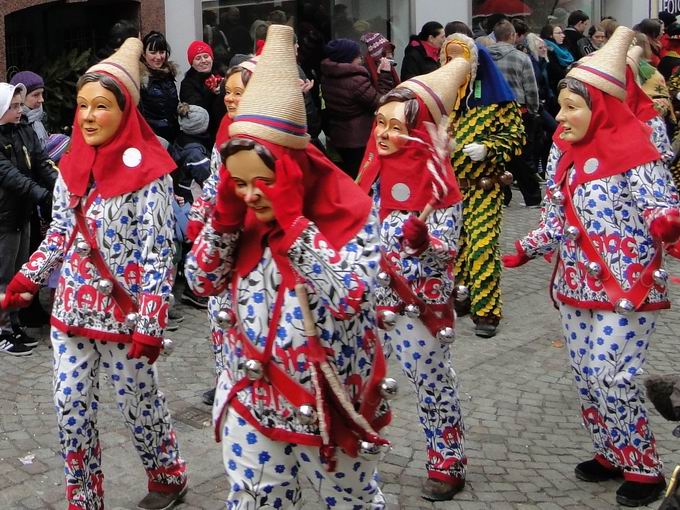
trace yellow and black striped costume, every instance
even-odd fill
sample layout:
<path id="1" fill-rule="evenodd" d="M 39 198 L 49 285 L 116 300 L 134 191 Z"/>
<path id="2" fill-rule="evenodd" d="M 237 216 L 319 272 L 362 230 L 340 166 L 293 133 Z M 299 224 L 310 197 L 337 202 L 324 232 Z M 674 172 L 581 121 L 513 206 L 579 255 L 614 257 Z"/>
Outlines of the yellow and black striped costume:
<path id="1" fill-rule="evenodd" d="M 450 115 L 450 132 L 456 143 L 456 148 L 452 154 L 452 165 L 460 184 L 464 202 L 463 225 L 459 241 L 460 249 L 456 265 L 456 283 L 469 287 L 472 318 L 485 317 L 500 319 L 502 306 L 500 284 L 501 266 L 498 242 L 501 230 L 503 206 L 503 194 L 498 179 L 505 171 L 505 164 L 513 157 L 520 154 L 525 141 L 525 136 L 521 113 L 516 102 L 479 106 L 463 111 L 463 107 Z M 473 142 L 485 144 L 488 151 L 486 158 L 478 162 L 473 161 L 461 151 L 465 145 Z M 490 177 L 494 181 L 488 191 L 474 184 L 482 177 Z"/>

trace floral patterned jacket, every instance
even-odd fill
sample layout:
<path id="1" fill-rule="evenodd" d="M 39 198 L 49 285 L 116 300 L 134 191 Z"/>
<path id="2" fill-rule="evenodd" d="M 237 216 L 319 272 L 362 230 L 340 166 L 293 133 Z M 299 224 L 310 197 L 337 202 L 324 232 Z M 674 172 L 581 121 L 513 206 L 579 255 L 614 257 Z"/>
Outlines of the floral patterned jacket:
<path id="1" fill-rule="evenodd" d="M 655 214 L 679 207 L 678 194 L 666 167 L 660 159 L 631 169 L 621 174 L 580 184 L 573 191 L 574 210 L 588 237 L 599 252 L 607 270 L 624 291 L 629 291 L 636 284 L 645 268 L 658 266 L 654 261 L 662 246 L 650 236 L 649 225 Z M 557 266 L 552 281 L 552 294 L 555 299 L 573 306 L 612 311 L 615 306 L 603 286 L 600 276 L 602 268 L 592 264 L 582 247 L 583 239 L 571 229 L 566 219 L 563 195 L 555 181 L 555 172 L 562 153 L 554 145 L 548 158 L 546 196 L 543 204 L 541 222 L 537 228 L 518 242 L 529 258 L 558 252 Z M 651 289 L 638 311 L 669 308 L 666 285 L 655 283 L 650 277 L 645 284 Z M 568 183 L 573 183 L 574 171 L 573 166 L 567 173 Z"/>
<path id="2" fill-rule="evenodd" d="M 94 187 L 81 201 L 86 220 L 97 246 L 89 246 L 80 232 L 72 239 L 76 221 L 71 196 L 61 176 L 56 181 L 53 198 L 52 222 L 43 241 L 20 271 L 21 275 L 35 284 L 44 285 L 51 273 L 61 265 L 51 318 L 52 325 L 62 331 L 100 340 L 130 342 L 132 332 L 154 338 L 161 338 L 167 322 L 168 301 L 172 286 L 172 262 L 174 251 L 174 217 L 171 202 L 173 195 L 171 176 L 165 175 L 137 191 L 107 199 L 100 198 Z M 122 312 L 110 295 L 110 286 L 98 272 L 89 255 L 95 249 L 99 250 L 111 273 L 138 305 L 136 321 Z"/>
<path id="3" fill-rule="evenodd" d="M 226 291 L 227 306 L 223 311 L 227 316 L 223 346 L 224 370 L 219 378 L 213 411 L 216 438 L 221 439 L 221 422 L 228 408 L 232 408 L 257 429 L 272 439 L 321 446 L 318 423 L 303 423 L 296 412 L 300 404 L 292 401 L 314 392 L 310 363 L 310 351 L 297 298 L 293 290 L 283 288 L 279 271 L 268 247 L 256 267 L 243 278 L 232 270 L 241 232 L 223 235 L 215 232 L 209 220 L 196 240 L 185 265 L 187 281 L 197 295 L 218 295 Z M 374 289 L 379 257 L 377 218 L 372 214 L 360 232 L 339 251 L 333 249 L 314 223 L 309 223 L 288 249 L 288 257 L 294 270 L 307 285 L 311 310 L 316 323 L 321 346 L 334 363 L 346 393 L 357 409 L 366 403 L 362 398 L 368 389 L 377 383 L 375 375 L 384 361 L 376 330 Z M 271 357 L 263 368 L 265 376 L 243 386 L 248 377 L 247 366 L 249 360 L 262 359 L 269 337 L 272 344 Z M 382 401 L 369 419 L 377 430 L 390 420 L 387 405 Z"/>
<path id="4" fill-rule="evenodd" d="M 426 221 L 430 234 L 430 246 L 418 256 L 407 255 L 403 250 L 402 237 L 402 226 L 409 217 L 419 212 L 403 211 L 392 211 L 383 220 L 380 229 L 380 239 L 383 255 L 396 268 L 398 273 L 410 284 L 414 293 L 428 305 L 449 305 L 452 298 L 455 285 L 454 272 L 455 259 L 458 249 L 457 245 L 462 223 L 462 201 L 448 208 L 435 210 Z M 404 303 L 403 297 L 390 287 L 378 287 L 376 295 L 379 308 L 400 311 Z M 378 210 L 380 203 L 380 192 L 379 179 L 373 186 L 372 195 L 375 209 Z"/>

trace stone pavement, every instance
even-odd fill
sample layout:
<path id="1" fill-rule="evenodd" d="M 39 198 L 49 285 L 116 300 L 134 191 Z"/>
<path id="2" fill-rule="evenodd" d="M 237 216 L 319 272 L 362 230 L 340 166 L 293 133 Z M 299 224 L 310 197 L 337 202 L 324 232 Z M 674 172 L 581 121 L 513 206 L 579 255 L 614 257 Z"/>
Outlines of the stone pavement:
<path id="1" fill-rule="evenodd" d="M 381 465 L 383 488 L 392 509 L 603 509 L 616 508 L 614 494 L 618 483 L 589 484 L 575 480 L 573 465 L 590 457 L 589 439 L 580 424 L 576 395 L 570 378 L 565 348 L 560 345 L 558 316 L 546 292 L 551 265 L 539 260 L 504 274 L 505 319 L 499 334 L 490 341 L 473 336 L 470 319 L 460 319 L 454 353 L 467 431 L 468 484 L 453 502 L 430 504 L 420 498 L 420 485 L 425 475 L 423 443 L 410 388 L 393 361 L 390 366 L 392 375 L 401 381 L 401 393 L 394 403 L 394 419 L 386 434 L 394 446 Z M 42 331 L 42 345 L 28 358 L 0 357 L 0 510 L 65 508 L 62 473 L 51 394 L 51 352 L 46 345 L 47 330 Z M 221 509 L 228 489 L 221 462 L 219 446 L 214 443 L 207 409 L 201 402 L 201 393 L 211 385 L 212 374 L 205 312 L 181 306 L 186 318 L 180 330 L 172 334 L 176 347 L 172 356 L 159 360 L 161 385 L 167 396 L 178 431 L 181 449 L 189 467 L 191 488 L 180 510 Z M 116 409 L 111 405 L 110 390 L 103 389 L 99 418 L 108 509 L 132 509 L 145 493 L 145 476 Z M 663 312 L 652 345 L 646 373 L 669 373 L 677 371 L 677 333 L 680 329 L 680 316 L 676 310 Z M 513 241 L 537 221 L 538 211 L 521 208 L 517 198 L 507 211 L 503 239 L 504 252 L 511 251 Z M 668 475 L 680 458 L 672 432 L 673 426 L 651 411 L 651 422 Z M 304 509 L 322 509 L 314 492 L 306 488 Z M 32 463 L 23 465 L 19 458 L 34 455 Z M 680 274 L 680 264 L 670 264 L 671 273 Z M 680 296 L 678 287 L 672 290 L 676 303 Z"/>

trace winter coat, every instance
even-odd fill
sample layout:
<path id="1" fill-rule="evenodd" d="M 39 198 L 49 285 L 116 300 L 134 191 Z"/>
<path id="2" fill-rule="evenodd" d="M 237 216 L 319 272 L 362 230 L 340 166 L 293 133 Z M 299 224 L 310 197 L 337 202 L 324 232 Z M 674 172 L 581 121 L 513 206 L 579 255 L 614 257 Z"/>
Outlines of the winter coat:
<path id="1" fill-rule="evenodd" d="M 432 72 L 440 67 L 440 63 L 429 57 L 417 36 L 411 36 L 409 43 L 405 49 L 401 69 L 401 73 L 400 77 L 402 82 L 412 77 Z"/>
<path id="2" fill-rule="evenodd" d="M 510 44 L 505 42 L 500 42 L 487 47 L 492 58 L 514 92 L 517 102 L 522 106 L 526 106 L 530 113 L 537 113 L 539 108 L 539 100 L 538 89 L 532 63 L 530 57 Z"/>
<path id="3" fill-rule="evenodd" d="M 679 209 L 678 194 L 663 160 L 653 161 L 630 169 L 620 174 L 575 185 L 573 179 L 575 174 L 573 165 L 567 172 L 567 181 L 573 189 L 573 205 L 578 222 L 584 230 L 577 236 L 569 235 L 569 223 L 565 215 L 566 204 L 558 192 L 561 188 L 555 181 L 555 172 L 562 154 L 554 145 L 548 158 L 546 192 L 540 225 L 518 242 L 530 259 L 557 252 L 557 267 L 552 280 L 552 295 L 555 300 L 573 307 L 611 311 L 615 309 L 597 274 L 590 271 L 590 261 L 582 246 L 582 237 L 587 236 L 595 246 L 611 276 L 626 290 L 630 289 L 643 269 L 649 265 L 655 266 L 655 260 L 662 245 L 650 235 L 649 226 L 655 214 Z M 669 307 L 667 286 L 653 282 L 650 292 L 637 311 L 657 310 Z"/>
<path id="4" fill-rule="evenodd" d="M 55 293 L 51 324 L 61 331 L 97 340 L 129 343 L 134 332 L 157 339 L 162 338 L 167 319 L 167 310 L 172 284 L 172 263 L 174 252 L 174 228 L 175 220 L 171 203 L 173 195 L 170 175 L 164 175 L 136 191 L 104 199 L 94 189 L 80 201 L 84 215 L 97 247 L 90 247 L 81 233 L 71 240 L 76 223 L 71 194 L 62 178 L 57 179 L 54 191 L 52 221 L 45 238 L 20 271 L 23 276 L 35 284 L 44 285 L 53 271 L 61 265 L 58 285 Z M 138 305 L 138 314 L 134 321 L 127 317 L 98 283 L 103 278 L 92 261 L 91 252 L 94 248 L 98 250 L 112 275 Z"/>
<path id="5" fill-rule="evenodd" d="M 197 183 L 202 187 L 204 183 L 209 177 L 211 172 L 210 157 L 210 140 L 208 134 L 200 135 L 191 135 L 181 132 L 172 146 L 169 151 L 177 165 L 177 169 L 173 173 L 173 180 L 176 195 L 183 197 L 187 203 L 193 203 L 193 196 L 191 190 L 191 185 L 194 180 Z"/>
<path id="6" fill-rule="evenodd" d="M 369 137 L 376 108 L 380 97 L 393 88 L 391 72 L 381 72 L 379 78 L 379 85 L 377 89 L 372 84 L 368 70 L 363 65 L 348 63 L 338 63 L 328 59 L 324 59 L 321 64 L 321 89 L 325 104 L 326 125 L 324 130 L 331 139 L 334 146 L 342 148 L 359 148 L 365 146 Z"/>
<path id="7" fill-rule="evenodd" d="M 139 110 L 156 135 L 161 136 L 172 145 L 179 132 L 179 127 L 177 117 L 177 107 L 179 102 L 175 80 L 175 65 L 171 64 L 159 70 L 148 70 L 148 77 L 140 92 Z"/>
<path id="8" fill-rule="evenodd" d="M 590 41 L 584 34 L 578 31 L 573 27 L 567 27 L 564 31 L 565 38 L 563 44 L 570 52 L 576 61 L 584 56 L 593 52 L 594 50 Z"/>
<path id="9" fill-rule="evenodd" d="M 179 95 L 180 101 L 199 106 L 203 108 L 209 113 L 210 119 L 208 132 L 210 133 L 212 139 L 214 139 L 222 119 L 226 112 L 226 108 L 224 104 L 224 95 L 212 92 L 205 84 L 205 80 L 210 77 L 212 73 L 200 73 L 191 67 L 186 73 L 180 85 L 180 91 Z"/>
<path id="10" fill-rule="evenodd" d="M 8 232 L 15 231 L 28 222 L 32 211 L 36 205 L 48 201 L 58 174 L 58 170 L 42 148 L 35 132 L 27 123 L 23 122 L 19 124 L 7 124 L 0 126 L 0 232 Z"/>
<path id="11" fill-rule="evenodd" d="M 554 95 L 557 96 L 557 86 L 560 80 L 562 80 L 566 75 L 567 71 L 567 67 L 561 65 L 558 58 L 553 51 L 548 51 L 548 65 L 547 70 L 549 85 Z"/>
<path id="12" fill-rule="evenodd" d="M 196 240 L 184 267 L 187 281 L 195 293 L 202 296 L 223 294 L 227 300 L 222 312 L 231 318 L 221 326 L 224 330 L 222 351 L 224 368 L 219 377 L 213 410 L 213 422 L 218 440 L 222 435 L 222 420 L 226 413 L 233 411 L 272 440 L 317 446 L 321 443 L 318 420 L 310 424 L 298 419 L 297 406 L 307 400 L 314 402 L 315 386 L 310 375 L 313 361 L 296 294 L 281 286 L 281 274 L 268 246 L 255 267 L 243 276 L 233 270 L 241 232 L 220 234 L 213 230 L 210 219 Z M 375 322 L 374 288 L 379 256 L 377 216 L 371 213 L 362 229 L 337 252 L 314 223 L 310 223 L 292 243 L 287 253 L 291 266 L 308 288 L 309 302 L 322 347 L 334 362 L 340 384 L 358 410 L 364 396 L 376 382 L 377 367 L 381 359 Z M 264 377 L 248 382 L 246 361 L 264 357 L 265 344 L 271 345 L 271 356 L 263 365 Z M 386 403 L 379 400 L 369 421 L 377 431 L 390 419 Z"/>

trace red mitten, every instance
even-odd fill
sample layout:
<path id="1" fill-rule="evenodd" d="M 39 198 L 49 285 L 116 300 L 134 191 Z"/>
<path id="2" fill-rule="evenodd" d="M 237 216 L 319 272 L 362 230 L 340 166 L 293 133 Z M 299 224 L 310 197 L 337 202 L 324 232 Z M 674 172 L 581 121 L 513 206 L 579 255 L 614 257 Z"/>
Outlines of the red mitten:
<path id="1" fill-rule="evenodd" d="M 271 186 L 259 180 L 255 181 L 257 186 L 271 202 L 276 220 L 284 231 L 290 229 L 297 220 L 302 217 L 304 190 L 302 169 L 287 154 L 276 161 L 275 172 L 275 181 Z"/>
<path id="2" fill-rule="evenodd" d="M 1 304 L 0 303 L 0 308 L 5 309 L 23 308 L 29 306 L 35 293 L 39 290 L 40 286 L 32 282 L 21 273 L 17 273 L 12 279 L 5 289 L 5 294 Z M 30 294 L 30 298 L 26 299 L 28 294 Z"/>
<path id="3" fill-rule="evenodd" d="M 187 239 L 192 242 L 197 238 L 201 231 L 205 223 L 195 220 L 190 220 L 187 224 Z"/>
<path id="4" fill-rule="evenodd" d="M 162 339 L 152 337 L 135 332 L 132 336 L 132 343 L 128 351 L 128 358 L 140 358 L 143 356 L 148 358 L 149 364 L 153 364 L 157 359 L 162 349 Z"/>
<path id="5" fill-rule="evenodd" d="M 502 255 L 502 261 L 504 268 L 513 268 L 518 267 L 527 263 L 530 259 L 522 247 L 519 241 L 515 242 L 516 253 L 509 255 Z"/>
<path id="6" fill-rule="evenodd" d="M 652 220 L 649 229 L 650 233 L 654 239 L 667 243 L 674 243 L 680 239 L 680 212 L 676 209 L 672 209 L 659 214 Z"/>
<path id="7" fill-rule="evenodd" d="M 410 216 L 404 223 L 402 227 L 403 237 L 408 253 L 412 255 L 419 255 L 426 250 L 430 243 L 429 232 L 426 224 L 416 216 Z"/>
<path id="8" fill-rule="evenodd" d="M 230 233 L 239 229 L 243 224 L 247 209 L 247 207 L 243 199 L 237 196 L 235 189 L 235 184 L 228 172 L 222 169 L 220 176 L 216 199 L 216 205 L 213 214 L 213 219 L 212 224 L 216 231 L 220 233 Z"/>

